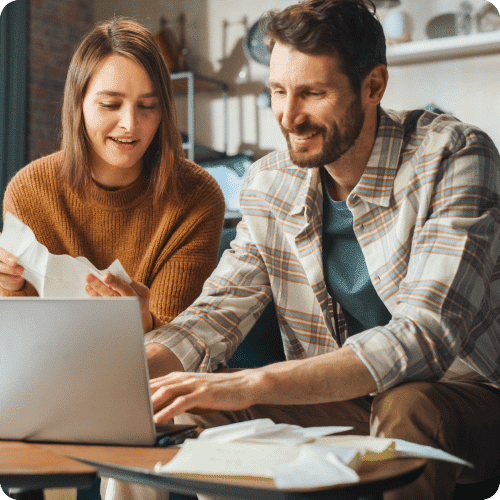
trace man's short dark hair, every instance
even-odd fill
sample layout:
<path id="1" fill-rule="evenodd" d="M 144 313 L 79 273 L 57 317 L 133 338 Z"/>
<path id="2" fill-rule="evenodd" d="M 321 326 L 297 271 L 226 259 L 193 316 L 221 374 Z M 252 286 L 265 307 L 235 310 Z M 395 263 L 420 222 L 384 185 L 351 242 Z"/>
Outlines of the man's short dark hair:
<path id="1" fill-rule="evenodd" d="M 340 58 L 341 68 L 348 78 L 354 91 L 359 95 L 362 81 L 374 67 L 380 64 L 386 65 L 386 44 L 383 29 L 375 14 L 376 8 L 371 0 L 306 0 L 279 11 L 275 10 L 266 14 L 268 45 L 271 51 L 276 42 L 286 44 L 303 53 L 331 55 Z"/>

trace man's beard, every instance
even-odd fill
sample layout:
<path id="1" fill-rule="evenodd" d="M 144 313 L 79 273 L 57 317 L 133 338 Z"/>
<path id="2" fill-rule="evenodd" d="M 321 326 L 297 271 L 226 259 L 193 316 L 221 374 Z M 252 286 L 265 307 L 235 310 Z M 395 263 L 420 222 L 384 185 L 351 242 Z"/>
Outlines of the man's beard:
<path id="1" fill-rule="evenodd" d="M 287 142 L 291 160 L 296 165 L 303 168 L 311 168 L 322 167 L 333 163 L 343 156 L 353 145 L 360 134 L 364 123 L 365 113 L 361 105 L 360 98 L 356 97 L 350 105 L 341 122 L 342 131 L 337 124 L 333 122 L 330 129 L 306 122 L 302 123 L 293 129 L 288 130 L 282 127 L 281 128 Z M 299 135 L 304 135 L 310 133 L 320 133 L 323 137 L 323 144 L 319 153 L 312 155 L 307 155 L 307 147 L 293 149 L 289 136 L 292 132 Z"/>

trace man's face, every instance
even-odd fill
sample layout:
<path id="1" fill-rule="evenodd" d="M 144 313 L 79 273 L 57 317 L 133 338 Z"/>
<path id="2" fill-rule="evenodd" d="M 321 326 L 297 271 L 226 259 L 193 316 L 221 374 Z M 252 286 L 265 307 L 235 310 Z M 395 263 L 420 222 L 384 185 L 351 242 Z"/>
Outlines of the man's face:
<path id="1" fill-rule="evenodd" d="M 336 58 L 328 55 L 313 55 L 302 53 L 284 44 L 276 43 L 271 56 L 269 85 L 271 89 L 273 112 L 286 138 L 291 158 L 297 166 L 311 168 L 332 164 L 353 147 L 362 130 L 365 119 L 365 113 L 359 97 L 352 90 L 348 77 L 339 70 L 339 63 Z"/>

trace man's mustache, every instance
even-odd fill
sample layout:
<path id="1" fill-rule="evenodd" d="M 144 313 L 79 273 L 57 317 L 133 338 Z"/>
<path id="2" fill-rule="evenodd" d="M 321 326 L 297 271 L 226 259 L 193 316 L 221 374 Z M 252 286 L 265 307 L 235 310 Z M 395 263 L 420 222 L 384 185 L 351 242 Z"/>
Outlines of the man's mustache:
<path id="1" fill-rule="evenodd" d="M 291 129 L 286 128 L 282 126 L 281 127 L 283 134 L 286 136 L 290 134 L 303 135 L 310 133 L 324 132 L 324 128 L 316 125 L 314 125 L 308 122 L 304 122 Z"/>

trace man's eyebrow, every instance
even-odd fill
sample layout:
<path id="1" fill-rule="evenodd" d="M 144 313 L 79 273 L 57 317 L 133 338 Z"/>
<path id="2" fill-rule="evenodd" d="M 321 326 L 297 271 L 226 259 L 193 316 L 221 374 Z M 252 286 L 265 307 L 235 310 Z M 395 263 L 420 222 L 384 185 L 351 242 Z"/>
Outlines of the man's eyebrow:
<path id="1" fill-rule="evenodd" d="M 311 81 L 295 87 L 296 90 L 301 90 L 308 89 L 314 87 L 328 88 L 332 89 L 337 87 L 338 86 L 331 82 L 329 82 Z M 269 88 L 278 87 L 283 87 L 281 86 L 283 85 L 278 82 L 270 81 L 268 81 L 268 86 Z"/>
<path id="2" fill-rule="evenodd" d="M 103 90 L 98 92 L 97 91 L 96 95 L 103 95 L 115 97 L 125 97 L 125 94 L 119 92 L 108 90 Z M 157 97 L 157 96 L 155 92 L 149 92 L 151 93 L 146 93 L 139 96 L 139 97 L 144 98 L 150 98 Z"/>

